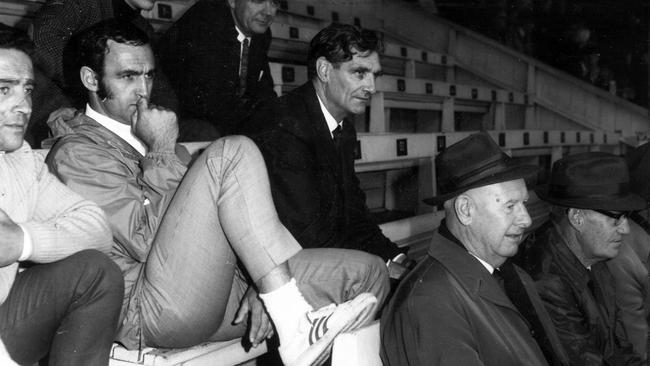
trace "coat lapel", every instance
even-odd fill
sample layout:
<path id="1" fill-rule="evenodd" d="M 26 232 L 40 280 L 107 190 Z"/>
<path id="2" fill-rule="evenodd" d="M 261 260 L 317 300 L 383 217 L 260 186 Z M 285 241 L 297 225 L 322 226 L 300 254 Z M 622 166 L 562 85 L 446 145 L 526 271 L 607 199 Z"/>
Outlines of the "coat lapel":
<path id="1" fill-rule="evenodd" d="M 454 243 L 437 232 L 434 237 L 433 242 L 429 249 L 429 254 L 440 261 L 448 270 L 467 290 L 470 295 L 474 297 L 480 297 L 485 300 L 501 307 L 507 308 L 515 312 L 525 321 L 524 319 L 486 268 L 474 257 L 458 245 Z"/>
<path id="2" fill-rule="evenodd" d="M 336 149 L 326 121 L 320 106 L 316 92 L 310 81 L 302 87 L 298 91 L 304 98 L 309 116 L 305 120 L 311 123 L 314 132 L 315 142 L 315 148 L 317 157 L 323 165 L 330 167 L 339 181 L 341 178 L 341 160 Z"/>

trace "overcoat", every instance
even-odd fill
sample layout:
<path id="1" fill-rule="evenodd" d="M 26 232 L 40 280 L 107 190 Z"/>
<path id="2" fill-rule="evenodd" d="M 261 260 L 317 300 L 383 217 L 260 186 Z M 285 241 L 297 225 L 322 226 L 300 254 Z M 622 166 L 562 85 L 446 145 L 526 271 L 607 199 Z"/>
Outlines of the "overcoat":
<path id="1" fill-rule="evenodd" d="M 486 268 L 463 247 L 440 233 L 440 229 L 433 237 L 427 255 L 402 282 L 382 315 L 381 324 L 381 357 L 385 366 L 488 365 L 501 366 L 548 365 L 543 353 L 531 333 L 532 328 Z M 532 288 L 532 280 L 519 268 L 514 266 L 514 272 L 527 288 Z M 541 304 L 533 292 L 532 301 L 537 310 Z"/>

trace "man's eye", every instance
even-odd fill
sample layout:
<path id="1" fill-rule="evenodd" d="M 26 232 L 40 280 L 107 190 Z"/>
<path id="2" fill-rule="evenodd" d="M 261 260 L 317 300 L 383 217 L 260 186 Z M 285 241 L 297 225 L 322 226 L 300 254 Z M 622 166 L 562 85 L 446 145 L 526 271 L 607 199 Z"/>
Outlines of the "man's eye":
<path id="1" fill-rule="evenodd" d="M 0 94 L 5 95 L 9 93 L 10 89 L 9 87 L 0 87 Z"/>
<path id="2" fill-rule="evenodd" d="M 33 86 L 29 86 L 25 88 L 25 91 L 26 95 L 31 95 L 33 92 L 34 88 Z"/>

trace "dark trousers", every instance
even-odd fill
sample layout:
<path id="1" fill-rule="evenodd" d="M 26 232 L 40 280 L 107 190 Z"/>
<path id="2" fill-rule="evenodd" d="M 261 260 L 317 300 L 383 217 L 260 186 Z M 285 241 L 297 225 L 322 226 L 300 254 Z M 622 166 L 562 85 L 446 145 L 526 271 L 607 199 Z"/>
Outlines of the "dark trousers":
<path id="1" fill-rule="evenodd" d="M 114 338 L 123 296 L 123 279 L 119 269 L 106 255 L 94 250 L 87 250 L 75 254 L 65 259 L 52 263 L 35 265 L 18 274 L 7 299 L 0 307 L 0 335 L 10 355 L 17 363 L 31 365 L 49 354 L 49 366 L 64 365 L 68 366 L 81 365 L 107 365 L 112 342 Z"/>

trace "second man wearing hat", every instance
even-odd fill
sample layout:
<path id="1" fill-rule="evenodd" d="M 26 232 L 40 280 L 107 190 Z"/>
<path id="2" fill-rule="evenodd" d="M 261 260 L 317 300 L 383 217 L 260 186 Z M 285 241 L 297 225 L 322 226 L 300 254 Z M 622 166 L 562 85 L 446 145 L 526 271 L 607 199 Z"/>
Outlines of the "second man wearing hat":
<path id="1" fill-rule="evenodd" d="M 535 280 L 536 287 L 552 319 L 573 365 L 624 365 L 641 364 L 641 358 L 634 353 L 627 339 L 615 336 L 615 296 L 613 279 L 604 261 L 616 257 L 630 228 L 627 217 L 630 211 L 642 209 L 645 205 L 645 200 L 629 191 L 629 174 L 624 159 L 607 153 L 593 152 L 567 156 L 554 164 L 549 185 L 536 191 L 541 198 L 552 204 L 550 218 L 523 247 L 518 257 L 522 265 Z"/>

